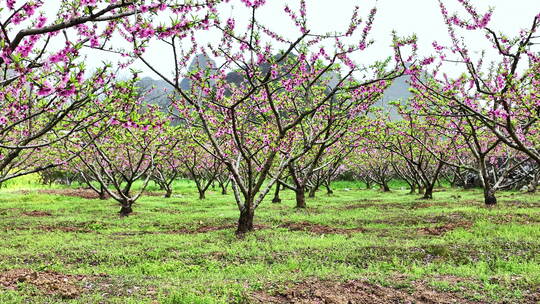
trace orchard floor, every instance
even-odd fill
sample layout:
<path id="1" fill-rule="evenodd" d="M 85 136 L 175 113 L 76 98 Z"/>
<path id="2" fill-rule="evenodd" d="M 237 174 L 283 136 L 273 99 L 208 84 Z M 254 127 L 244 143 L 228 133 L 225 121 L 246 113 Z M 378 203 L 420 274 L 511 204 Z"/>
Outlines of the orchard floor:
<path id="1" fill-rule="evenodd" d="M 499 193 L 499 206 L 484 208 L 480 191 L 439 189 L 432 201 L 421 200 L 401 189 L 384 194 L 374 190 L 337 189 L 332 196 L 317 192 L 317 198 L 308 200 L 308 209 L 295 209 L 292 192 L 284 191 L 282 204 L 262 203 L 256 214 L 257 230 L 240 239 L 234 234 L 238 211 L 231 195 L 223 196 L 216 192 L 209 192 L 206 200 L 198 200 L 193 187 L 180 187 L 172 199 L 148 195 L 138 201 L 133 216 L 118 218 L 119 206 L 111 200 L 102 201 L 74 195 L 72 190 L 1 190 L 0 195 L 0 303 L 540 303 L 540 196 L 509 192 Z"/>

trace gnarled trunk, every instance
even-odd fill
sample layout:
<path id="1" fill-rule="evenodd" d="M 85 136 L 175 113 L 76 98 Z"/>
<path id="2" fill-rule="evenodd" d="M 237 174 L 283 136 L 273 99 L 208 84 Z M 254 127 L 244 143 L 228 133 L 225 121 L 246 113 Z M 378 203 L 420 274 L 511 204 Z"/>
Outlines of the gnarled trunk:
<path id="1" fill-rule="evenodd" d="M 390 189 L 387 182 L 385 181 L 383 181 L 381 186 L 381 190 L 384 192 L 390 192 Z"/>

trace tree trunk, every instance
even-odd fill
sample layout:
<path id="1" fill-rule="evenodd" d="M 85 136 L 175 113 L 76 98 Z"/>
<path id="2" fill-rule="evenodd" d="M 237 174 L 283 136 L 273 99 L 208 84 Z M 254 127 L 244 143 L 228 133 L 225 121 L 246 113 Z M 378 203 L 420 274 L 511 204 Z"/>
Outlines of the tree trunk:
<path id="1" fill-rule="evenodd" d="M 166 190 L 166 192 L 164 196 L 166 198 L 170 198 L 172 196 L 172 192 L 173 192 L 171 188 L 169 186 Z"/>
<path id="2" fill-rule="evenodd" d="M 433 197 L 433 185 L 428 185 L 430 186 L 426 186 L 424 194 L 423 199 L 432 199 Z"/>
<path id="3" fill-rule="evenodd" d="M 495 195 L 495 191 L 492 190 L 494 189 L 486 189 L 485 187 L 484 192 L 484 199 L 485 203 L 487 206 L 491 206 L 496 205 L 497 201 L 497 199 Z"/>
<path id="4" fill-rule="evenodd" d="M 122 217 L 130 215 L 133 212 L 132 207 L 133 202 L 129 201 L 125 201 L 127 202 L 123 202 L 121 206 L 121 210 L 119 212 L 120 216 L 122 216 Z"/>
<path id="5" fill-rule="evenodd" d="M 386 181 L 383 181 L 382 186 L 382 188 L 381 186 L 383 192 L 390 192 L 390 189 Z"/>
<path id="6" fill-rule="evenodd" d="M 103 185 L 100 185 L 99 199 L 101 200 L 105 200 L 107 197 L 105 189 Z"/>
<path id="7" fill-rule="evenodd" d="M 226 185 L 222 184 L 220 184 L 221 190 L 222 188 L 221 194 L 223 195 L 227 195 L 227 189 Z"/>
<path id="8" fill-rule="evenodd" d="M 297 188 L 295 191 L 296 197 L 296 208 L 306 208 L 305 193 L 304 189 L 302 186 L 301 188 Z"/>
<path id="9" fill-rule="evenodd" d="M 366 183 L 366 189 L 369 190 L 372 188 L 372 183 L 369 181 L 364 182 Z"/>
<path id="10" fill-rule="evenodd" d="M 423 194 L 425 193 L 425 188 L 421 185 L 419 185 L 418 188 L 418 194 L 422 195 Z"/>
<path id="11" fill-rule="evenodd" d="M 276 186 L 273 199 L 272 198 L 272 203 L 280 203 L 281 201 L 280 197 L 279 197 L 281 185 L 278 181 L 276 184 Z"/>
<path id="12" fill-rule="evenodd" d="M 327 190 L 327 195 L 332 195 L 334 193 L 329 184 L 325 185 L 325 186 Z"/>
<path id="13" fill-rule="evenodd" d="M 198 190 L 199 194 L 199 199 L 202 200 L 206 198 L 205 195 L 205 190 L 200 189 Z"/>
<path id="14" fill-rule="evenodd" d="M 242 235 L 248 232 L 253 230 L 253 226 L 254 210 L 253 210 L 246 208 L 242 211 L 241 210 L 240 216 L 238 221 L 238 225 L 236 233 L 238 235 Z"/>
<path id="15" fill-rule="evenodd" d="M 415 183 L 412 183 L 408 186 L 410 186 L 410 189 L 409 194 L 414 194 L 416 192 L 416 188 L 414 184 Z"/>
<path id="16" fill-rule="evenodd" d="M 317 190 L 317 187 L 312 187 L 309 192 L 308 197 L 311 198 L 315 198 L 315 194 Z"/>

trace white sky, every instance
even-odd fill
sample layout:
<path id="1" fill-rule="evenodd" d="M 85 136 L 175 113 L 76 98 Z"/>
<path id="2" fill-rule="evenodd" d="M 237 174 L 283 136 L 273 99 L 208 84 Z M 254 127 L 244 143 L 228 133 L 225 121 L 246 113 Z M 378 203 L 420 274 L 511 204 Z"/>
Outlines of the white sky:
<path id="1" fill-rule="evenodd" d="M 354 6 L 359 4 L 361 16 L 366 16 L 376 3 L 378 10 L 370 37 L 377 42 L 360 58 L 354 58 L 358 62 L 366 63 L 392 55 L 391 44 L 391 31 L 396 30 L 399 35 L 406 36 L 414 33 L 418 35 L 420 54 L 428 55 L 432 50 L 432 42 L 436 40 L 444 43 L 448 42 L 447 30 L 440 12 L 438 1 L 431 0 L 307 0 L 309 27 L 314 32 L 322 33 L 330 31 L 343 31 L 347 29 Z M 513 37 L 523 28 L 529 28 L 535 15 L 540 13 L 540 0 L 484 0 L 480 1 L 472 1 L 483 13 L 490 7 L 495 8 L 490 27 Z M 298 35 L 288 16 L 283 11 L 284 3 L 289 3 L 291 7 L 297 7 L 299 1 L 291 0 L 267 0 L 266 6 L 258 12 L 259 20 L 268 25 L 275 31 L 292 39 Z M 172 67 L 168 49 L 163 47 L 158 43 L 151 48 L 146 56 L 162 71 L 170 71 Z M 246 9 L 237 1 L 231 1 L 236 3 L 232 8 L 229 4 L 219 9 L 223 19 L 232 16 L 245 22 L 250 19 L 250 11 Z M 466 44 L 473 50 L 490 49 L 482 35 L 469 36 Z M 461 11 L 457 0 L 444 0 L 450 12 Z M 156 78 L 153 74 L 141 65 L 136 63 L 137 68 L 143 70 L 143 74 Z M 219 36 L 208 33 L 201 40 L 212 40 Z"/>
<path id="2" fill-rule="evenodd" d="M 420 55 L 429 55 L 432 50 L 431 43 L 436 40 L 443 43 L 449 42 L 445 25 L 441 16 L 437 0 L 307 0 L 307 9 L 310 29 L 316 33 L 321 33 L 333 31 L 343 31 L 347 29 L 354 6 L 360 5 L 360 16 L 366 17 L 372 7 L 376 5 L 378 10 L 370 37 L 375 40 L 375 44 L 359 58 L 352 58 L 358 63 L 368 64 L 392 55 L 391 45 L 391 31 L 396 30 L 399 35 L 406 36 L 414 33 L 418 35 Z M 491 6 L 495 9 L 490 26 L 494 30 L 503 32 L 511 37 L 515 36 L 521 29 L 530 27 L 533 17 L 540 12 L 540 0 L 470 0 L 484 12 Z M 289 18 L 283 11 L 284 5 L 288 3 L 293 8 L 298 6 L 299 0 L 267 0 L 265 5 L 258 13 L 259 20 L 278 33 L 293 39 L 299 35 Z M 169 49 L 159 42 L 153 44 L 145 56 L 155 66 L 161 71 L 167 73 L 173 69 L 172 62 L 172 56 Z M 220 14 L 222 19 L 232 16 L 236 18 L 240 27 L 250 19 L 250 11 L 238 0 L 231 0 L 232 3 L 220 6 Z M 90 67 L 97 66 L 103 61 L 109 61 L 113 60 L 110 53 L 96 53 L 92 51 L 85 60 Z M 466 43 L 473 50 L 490 49 L 482 35 L 469 36 Z M 52 0 L 46 0 L 43 8 L 48 16 L 55 14 L 59 2 Z M 460 7 L 456 0 L 443 0 L 450 12 L 458 11 Z M 143 71 L 143 76 L 159 78 L 140 63 L 135 63 L 133 67 Z M 209 32 L 200 35 L 199 40 L 208 41 L 219 39 L 219 34 Z M 4 1 L 0 0 L 0 5 L 4 5 Z M 164 16 L 164 20 L 169 19 Z"/>

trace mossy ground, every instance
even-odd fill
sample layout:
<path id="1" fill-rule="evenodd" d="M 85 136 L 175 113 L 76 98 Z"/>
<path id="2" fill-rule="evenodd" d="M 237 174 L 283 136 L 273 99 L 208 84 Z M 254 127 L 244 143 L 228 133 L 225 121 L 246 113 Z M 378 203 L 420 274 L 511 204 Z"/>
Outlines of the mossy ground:
<path id="1" fill-rule="evenodd" d="M 294 193 L 284 190 L 281 204 L 272 204 L 269 196 L 256 212 L 255 222 L 261 228 L 239 239 L 234 234 L 238 211 L 232 195 L 222 196 L 218 190 L 209 192 L 206 200 L 198 200 L 195 188 L 190 182 L 180 181 L 176 184 L 174 197 L 167 199 L 156 196 L 143 196 L 134 207 L 135 214 L 121 219 L 117 214 L 119 207 L 113 200 L 100 201 L 60 195 L 41 194 L 38 187 L 23 183 L 9 185 L 0 192 L 0 273 L 15 269 L 29 269 L 41 273 L 58 273 L 70 276 L 81 292 L 76 296 L 67 298 L 53 292 L 48 293 L 27 282 L 21 282 L 11 289 L 0 286 L 0 303 L 250 303 L 255 293 L 277 294 L 293 284 L 309 280 L 324 282 L 344 282 L 348 280 L 360 280 L 412 293 L 420 282 L 437 292 L 452 294 L 469 301 L 522 303 L 535 300 L 540 284 L 540 196 L 513 192 L 499 193 L 499 204 L 491 209 L 483 206 L 481 191 L 443 188 L 436 192 L 433 200 L 420 200 L 418 195 L 410 195 L 396 184 L 390 193 L 360 189 L 356 183 L 336 183 L 334 195 L 328 196 L 321 190 L 315 199 L 309 199 L 307 210 L 294 209 Z M 21 193 L 22 188 L 32 190 Z"/>

